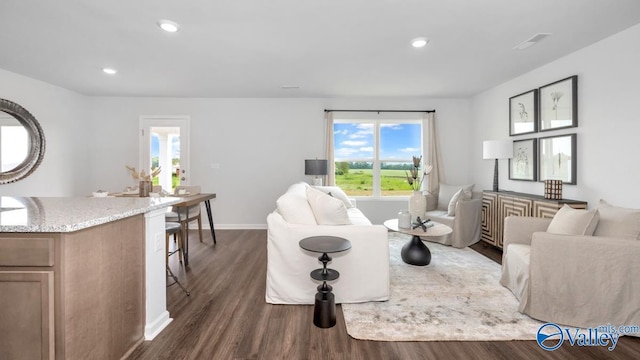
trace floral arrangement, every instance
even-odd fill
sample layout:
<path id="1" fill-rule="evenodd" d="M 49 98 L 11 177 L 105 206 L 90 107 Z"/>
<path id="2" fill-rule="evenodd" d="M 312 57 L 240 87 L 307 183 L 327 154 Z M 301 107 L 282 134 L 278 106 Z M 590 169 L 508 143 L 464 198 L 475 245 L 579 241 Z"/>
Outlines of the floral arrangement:
<path id="1" fill-rule="evenodd" d="M 433 166 L 426 163 L 424 165 L 422 174 L 421 178 L 419 175 L 420 167 L 422 163 L 422 155 L 418 157 L 413 156 L 413 161 L 412 168 L 409 173 L 405 172 L 407 179 L 408 183 L 415 192 L 420 190 L 425 177 L 433 170 Z"/>
<path id="2" fill-rule="evenodd" d="M 130 173 L 134 180 L 145 181 L 150 181 L 155 177 L 161 172 L 161 167 L 153 168 L 151 168 L 151 172 L 149 174 L 145 174 L 145 170 L 142 170 L 138 173 L 134 167 L 127 165 L 126 166 L 127 169 Z"/>

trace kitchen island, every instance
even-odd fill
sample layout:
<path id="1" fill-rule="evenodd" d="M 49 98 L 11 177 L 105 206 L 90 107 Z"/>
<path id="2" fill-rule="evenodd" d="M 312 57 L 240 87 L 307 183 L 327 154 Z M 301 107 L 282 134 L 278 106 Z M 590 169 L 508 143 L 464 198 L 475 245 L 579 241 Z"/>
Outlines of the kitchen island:
<path id="1" fill-rule="evenodd" d="M 94 198 L 0 197 L 0 358 L 15 359 L 117 359 L 125 357 L 144 339 L 150 340 L 172 321 L 166 309 L 166 293 L 164 213 L 167 207 L 179 202 L 180 198 Z"/>

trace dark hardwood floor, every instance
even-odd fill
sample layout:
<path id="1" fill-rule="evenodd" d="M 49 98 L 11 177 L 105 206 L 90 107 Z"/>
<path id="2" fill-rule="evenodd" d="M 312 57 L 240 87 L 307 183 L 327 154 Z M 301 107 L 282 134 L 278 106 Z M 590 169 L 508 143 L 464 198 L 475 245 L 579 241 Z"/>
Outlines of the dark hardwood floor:
<path id="1" fill-rule="evenodd" d="M 548 352 L 540 348 L 535 341 L 429 342 L 384 342 L 355 340 L 347 334 L 340 306 L 337 311 L 337 325 L 329 329 L 318 329 L 312 324 L 313 306 L 267 304 L 264 299 L 266 270 L 266 230 L 217 230 L 217 245 L 213 246 L 210 233 L 205 232 L 204 244 L 198 243 L 196 231 L 190 237 L 190 266 L 186 270 L 180 266 L 176 256 L 171 257 L 171 266 L 178 277 L 191 292 L 191 296 L 187 298 L 175 284 L 167 289 L 168 309 L 174 321 L 152 341 L 143 343 L 130 355 L 129 359 L 370 359 L 627 359 L 640 359 L 640 338 L 622 337 L 613 352 L 601 347 L 573 347 L 565 343 L 556 351 Z M 500 252 L 489 246 L 478 244 L 473 247 L 499 261 Z"/>

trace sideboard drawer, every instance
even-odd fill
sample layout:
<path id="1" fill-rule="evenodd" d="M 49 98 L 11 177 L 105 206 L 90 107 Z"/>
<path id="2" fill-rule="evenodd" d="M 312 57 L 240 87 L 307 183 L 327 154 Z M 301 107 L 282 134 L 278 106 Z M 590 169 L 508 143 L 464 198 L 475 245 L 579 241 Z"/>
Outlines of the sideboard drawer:
<path id="1" fill-rule="evenodd" d="M 45 266 L 49 267 L 54 265 L 54 239 L 50 237 L 14 237 L 5 235 L 0 238 L 0 266 Z"/>

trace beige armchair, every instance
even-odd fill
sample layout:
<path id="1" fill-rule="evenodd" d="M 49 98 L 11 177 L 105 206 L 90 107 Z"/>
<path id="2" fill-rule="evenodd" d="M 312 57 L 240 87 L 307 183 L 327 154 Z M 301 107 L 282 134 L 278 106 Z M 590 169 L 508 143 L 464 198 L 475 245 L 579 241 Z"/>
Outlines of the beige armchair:
<path id="1" fill-rule="evenodd" d="M 546 232 L 552 219 L 510 216 L 505 219 L 504 234 L 504 243 L 501 284 L 510 289 L 520 302 L 518 311 L 539 320 L 583 328 L 595 327 L 603 325 L 629 325 L 640 324 L 640 282 L 638 278 L 640 272 L 640 210 L 623 209 L 607 205 L 598 207 L 599 219 L 593 235 L 563 235 Z M 627 335 L 640 336 L 639 333 Z"/>
<path id="2" fill-rule="evenodd" d="M 441 184 L 440 188 L 440 192 L 438 196 L 427 195 L 427 207 L 426 218 L 446 225 L 452 228 L 453 232 L 446 236 L 440 238 L 436 241 L 440 243 L 458 248 L 463 248 L 480 241 L 482 208 L 482 194 L 479 192 L 471 192 L 473 185 L 461 186 L 457 186 Z M 449 207 L 451 200 L 457 191 L 465 186 L 471 195 L 471 199 L 459 199 L 453 206 L 454 211 L 450 212 Z"/>

